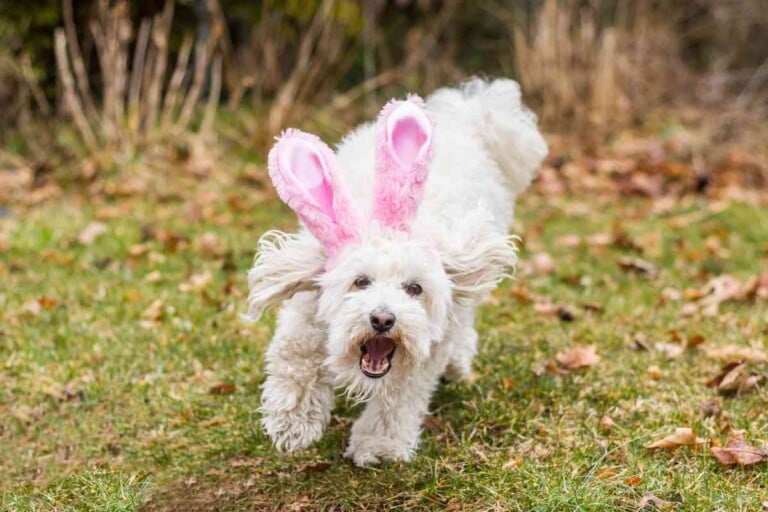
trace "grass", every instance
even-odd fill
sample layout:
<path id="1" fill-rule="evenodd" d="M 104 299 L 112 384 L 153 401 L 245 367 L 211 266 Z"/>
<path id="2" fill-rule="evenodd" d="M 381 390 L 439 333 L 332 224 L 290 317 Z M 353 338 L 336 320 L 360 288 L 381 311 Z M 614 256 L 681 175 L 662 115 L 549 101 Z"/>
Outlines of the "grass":
<path id="1" fill-rule="evenodd" d="M 704 383 L 718 372 L 721 364 L 695 349 L 671 360 L 658 351 L 630 351 L 627 341 L 639 332 L 654 342 L 703 335 L 705 348 L 752 342 L 764 347 L 768 329 L 766 302 L 725 303 L 718 317 L 682 316 L 683 301 L 661 301 L 663 288 L 689 289 L 702 286 L 712 274 L 729 273 L 743 279 L 765 268 L 768 257 L 768 217 L 761 207 L 731 201 L 718 208 L 702 199 L 684 199 L 665 215 L 652 214 L 650 199 L 526 196 L 518 208 L 523 263 L 516 281 L 504 283 L 479 313 L 480 348 L 474 381 L 441 386 L 434 399 L 418 454 L 413 463 L 368 470 L 356 468 L 339 458 L 357 409 L 341 400 L 324 440 L 306 452 L 290 456 L 277 455 L 256 423 L 264 353 L 273 325 L 272 319 L 255 325 L 242 324 L 238 316 L 244 309 L 245 277 L 258 236 L 269 227 L 293 225 L 291 212 L 244 183 L 215 186 L 205 182 L 167 188 L 173 192 L 90 198 L 70 193 L 36 207 L 13 207 L 0 222 L 0 239 L 7 238 L 0 260 L 0 470 L 1 510 L 429 510 L 635 510 L 646 492 L 675 503 L 678 510 L 760 510 L 768 498 L 768 463 L 742 469 L 721 467 L 707 449 L 648 452 L 644 446 L 687 424 L 705 438 L 725 440 L 726 424 L 745 431 L 757 446 L 768 441 L 768 393 L 764 387 L 740 396 L 721 398 L 723 416 L 705 419 L 699 404 L 716 396 Z M 563 375 L 546 370 L 557 352 L 595 343 L 602 360 L 594 367 Z M 563 243 L 563 236 L 609 233 L 618 225 L 641 248 Z M 572 323 L 537 313 L 525 291 L 569 305 L 576 317 Z M 653 279 L 621 269 L 617 263 L 622 256 L 643 257 L 656 265 L 659 274 Z M 532 252 L 550 252 L 557 268 L 551 273 L 526 273 Z M 77 242 L 78 235 L 94 219 L 106 225 L 107 232 L 88 245 Z M 221 382 L 234 384 L 232 393 L 210 393 Z M 616 423 L 609 431 L 599 426 L 605 414 Z M 204 243 L 206 233 L 215 233 L 217 244 Z M 649 375 L 649 366 L 659 367 L 660 379 Z M 589 303 L 601 305 L 601 312 L 582 308 Z M 766 374 L 765 364 L 752 369 Z"/>

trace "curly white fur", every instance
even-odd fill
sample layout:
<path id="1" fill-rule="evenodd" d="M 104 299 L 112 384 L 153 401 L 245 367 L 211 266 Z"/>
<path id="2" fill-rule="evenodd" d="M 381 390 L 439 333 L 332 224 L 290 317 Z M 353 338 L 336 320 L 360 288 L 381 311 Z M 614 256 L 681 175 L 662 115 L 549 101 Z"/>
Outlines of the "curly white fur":
<path id="1" fill-rule="evenodd" d="M 426 103 L 426 112 L 435 123 L 433 157 L 423 199 L 408 233 L 372 224 L 355 243 L 341 249 L 330 268 L 326 268 L 323 247 L 304 231 L 292 236 L 272 231 L 261 239 L 258 256 L 249 275 L 249 317 L 257 320 L 265 308 L 282 302 L 277 328 L 267 353 L 261 409 L 263 426 L 279 450 L 291 451 L 307 447 L 322 436 L 334 403 L 333 387 L 343 387 L 349 396 L 368 402 L 362 416 L 355 422 L 345 455 L 361 466 L 412 458 L 431 396 L 442 374 L 458 379 L 468 374 L 478 345 L 473 325 L 475 308 L 515 264 L 514 238 L 508 235 L 516 196 L 529 185 L 548 150 L 532 115 L 521 103 L 519 87 L 511 80 L 472 80 L 460 88 L 439 90 Z M 374 124 L 363 125 L 344 139 L 337 150 L 338 169 L 362 218 L 370 218 L 374 182 L 377 142 Z M 387 375 L 372 379 L 361 372 L 361 352 L 373 334 L 371 313 L 383 308 L 395 317 L 395 324 L 387 334 L 396 344 Z M 410 294 L 408 285 L 417 283 L 424 292 Z M 368 280 L 364 287 L 354 285 L 361 275 Z"/>

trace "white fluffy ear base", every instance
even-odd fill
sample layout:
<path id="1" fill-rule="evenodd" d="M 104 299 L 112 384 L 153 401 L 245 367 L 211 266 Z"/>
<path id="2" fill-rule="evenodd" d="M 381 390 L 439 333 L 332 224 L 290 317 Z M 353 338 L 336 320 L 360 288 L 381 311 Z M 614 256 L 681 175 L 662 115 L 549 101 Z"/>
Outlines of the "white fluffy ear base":
<path id="1" fill-rule="evenodd" d="M 481 300 L 494 290 L 499 281 L 512 276 L 517 259 L 515 242 L 519 240 L 517 236 L 506 236 L 498 234 L 494 229 L 484 228 L 479 224 L 467 237 L 461 240 L 452 240 L 450 245 L 444 245 L 441 251 L 444 269 L 453 282 L 453 291 L 455 299 L 459 302 Z"/>
<path id="2" fill-rule="evenodd" d="M 270 230 L 259 239 L 257 255 L 253 266 L 248 273 L 249 294 L 248 299 L 248 312 L 242 317 L 249 321 L 257 321 L 265 310 L 289 298 L 298 292 L 316 289 L 316 279 L 323 272 L 326 259 L 323 248 L 314 238 L 303 232 L 298 234 L 289 234 L 276 230 Z"/>

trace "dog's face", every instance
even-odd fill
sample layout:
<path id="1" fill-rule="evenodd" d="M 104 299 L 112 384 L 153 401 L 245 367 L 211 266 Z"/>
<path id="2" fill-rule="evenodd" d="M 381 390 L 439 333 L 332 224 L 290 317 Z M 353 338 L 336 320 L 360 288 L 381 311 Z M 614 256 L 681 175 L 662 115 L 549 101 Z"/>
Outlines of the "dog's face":
<path id="1" fill-rule="evenodd" d="M 350 393 L 367 395 L 387 379 L 398 379 L 419 368 L 430 356 L 432 343 L 441 339 L 447 326 L 448 313 L 452 302 L 452 283 L 442 266 L 438 253 L 430 246 L 397 233 L 391 233 L 386 236 L 375 236 L 347 250 L 342 254 L 334 267 L 319 277 L 318 319 L 328 326 L 328 366 L 340 382 L 347 385 Z"/>

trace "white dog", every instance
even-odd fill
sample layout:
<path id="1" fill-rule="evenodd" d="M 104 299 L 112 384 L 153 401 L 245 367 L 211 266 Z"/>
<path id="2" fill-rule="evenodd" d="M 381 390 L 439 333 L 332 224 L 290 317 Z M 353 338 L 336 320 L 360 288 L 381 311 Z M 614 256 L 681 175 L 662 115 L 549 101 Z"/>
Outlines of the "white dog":
<path id="1" fill-rule="evenodd" d="M 342 140 L 335 153 L 315 136 L 290 129 L 279 138 L 269 155 L 269 173 L 281 198 L 299 215 L 305 229 L 294 235 L 271 230 L 261 238 L 254 266 L 249 273 L 249 318 L 257 320 L 264 309 L 282 302 L 275 333 L 266 354 L 266 372 L 261 405 L 263 427 L 280 451 L 301 450 L 320 438 L 330 418 L 335 399 L 334 387 L 345 387 L 348 395 L 368 403 L 353 427 L 345 456 L 362 466 L 413 458 L 431 395 L 442 375 L 452 380 L 468 376 L 479 338 L 473 326 L 476 307 L 515 263 L 515 251 L 509 231 L 516 196 L 529 185 L 548 149 L 531 114 L 521 102 L 519 86 L 511 80 L 484 81 L 476 79 L 457 89 L 441 89 L 424 103 L 417 96 L 387 104 L 376 123 L 363 125 Z"/>

